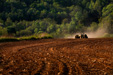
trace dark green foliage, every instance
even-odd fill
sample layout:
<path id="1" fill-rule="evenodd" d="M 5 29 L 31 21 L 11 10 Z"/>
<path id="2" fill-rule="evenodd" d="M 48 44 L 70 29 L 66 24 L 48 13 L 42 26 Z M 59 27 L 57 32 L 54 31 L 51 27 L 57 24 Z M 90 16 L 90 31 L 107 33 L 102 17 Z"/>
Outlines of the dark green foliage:
<path id="1" fill-rule="evenodd" d="M 8 34 L 14 34 L 12 33 L 16 34 L 16 32 L 15 27 L 10 26 L 10 27 L 7 28 L 7 29 Z"/>
<path id="2" fill-rule="evenodd" d="M 40 39 L 52 39 L 54 37 L 50 36 L 45 36 Z"/>
<path id="3" fill-rule="evenodd" d="M 0 42 L 7 42 L 18 41 L 16 38 L 0 38 Z"/>
<path id="4" fill-rule="evenodd" d="M 35 34 L 48 33 L 56 37 L 60 36 L 64 36 L 67 32 L 69 34 L 71 33 L 82 32 L 82 33 L 88 29 L 90 31 L 95 31 L 100 27 L 106 28 L 108 31 L 108 33 L 112 34 L 113 32 L 113 0 L 0 0 L 0 36 L 6 35 L 13 34 L 13 36 L 29 36 Z"/>
<path id="5" fill-rule="evenodd" d="M 53 37 L 52 36 L 48 36 L 40 37 L 41 38 L 37 37 L 33 36 L 33 38 L 31 35 L 30 37 L 26 37 L 16 38 L 9 38 L 11 37 L 7 38 L 9 37 L 4 38 L 0 38 L 0 42 L 12 42 L 25 40 L 33 40 L 46 39 L 53 39 Z"/>

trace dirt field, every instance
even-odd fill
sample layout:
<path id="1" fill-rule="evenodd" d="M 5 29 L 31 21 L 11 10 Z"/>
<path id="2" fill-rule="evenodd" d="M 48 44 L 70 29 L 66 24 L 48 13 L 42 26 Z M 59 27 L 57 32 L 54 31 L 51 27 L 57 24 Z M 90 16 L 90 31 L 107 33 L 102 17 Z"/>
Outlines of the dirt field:
<path id="1" fill-rule="evenodd" d="M 10 42 L 6 43 L 0 43 L 0 75 L 41 75 L 113 75 L 113 39 L 111 38 L 107 39 L 48 39 L 29 41 Z"/>

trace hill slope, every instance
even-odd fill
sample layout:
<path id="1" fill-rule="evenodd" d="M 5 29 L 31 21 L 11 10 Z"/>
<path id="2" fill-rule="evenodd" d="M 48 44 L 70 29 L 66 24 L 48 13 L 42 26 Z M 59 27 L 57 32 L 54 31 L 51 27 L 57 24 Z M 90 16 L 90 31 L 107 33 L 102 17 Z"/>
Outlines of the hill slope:
<path id="1" fill-rule="evenodd" d="M 109 34 L 113 33 L 113 13 L 113 1 L 111 0 L 71 0 L 31 0 L 0 0 L 0 35 L 4 35 L 21 36 L 26 36 L 30 35 L 43 33 L 45 32 L 50 34 L 56 37 L 59 36 L 64 36 L 66 32 L 66 34 L 80 32 L 91 31 L 95 31 L 99 28 L 105 28 Z"/>

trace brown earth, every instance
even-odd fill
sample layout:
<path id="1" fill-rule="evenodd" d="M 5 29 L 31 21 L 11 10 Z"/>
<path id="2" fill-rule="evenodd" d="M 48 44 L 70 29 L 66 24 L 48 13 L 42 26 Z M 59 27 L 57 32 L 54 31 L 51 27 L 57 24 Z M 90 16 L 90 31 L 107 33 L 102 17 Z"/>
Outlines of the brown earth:
<path id="1" fill-rule="evenodd" d="M 104 38 L 102 39 L 48 39 L 29 41 L 10 42 L 6 43 L 0 43 L 0 75 L 113 75 L 113 38 Z"/>

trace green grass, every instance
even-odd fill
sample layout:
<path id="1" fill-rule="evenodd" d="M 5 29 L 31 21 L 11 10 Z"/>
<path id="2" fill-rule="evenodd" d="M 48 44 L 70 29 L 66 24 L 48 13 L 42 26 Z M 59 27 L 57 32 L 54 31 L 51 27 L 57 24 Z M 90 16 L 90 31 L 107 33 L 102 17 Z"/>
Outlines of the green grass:
<path id="1" fill-rule="evenodd" d="M 20 41 L 16 38 L 8 37 L 2 37 L 1 39 L 0 37 L 0 42 L 5 42 L 16 41 Z"/>
<path id="2" fill-rule="evenodd" d="M 113 34 L 105 33 L 103 37 L 104 38 L 113 38 Z"/>
<path id="3" fill-rule="evenodd" d="M 48 35 L 41 37 L 34 35 L 36 36 L 26 36 L 17 38 L 15 37 L 2 37 L 0 38 L 0 42 L 12 42 L 17 41 L 28 40 L 32 40 L 45 39 L 52 39 L 53 37 L 49 35 Z"/>
<path id="4" fill-rule="evenodd" d="M 19 40 L 37 40 L 38 38 L 37 37 L 28 36 L 24 37 L 16 38 Z"/>

